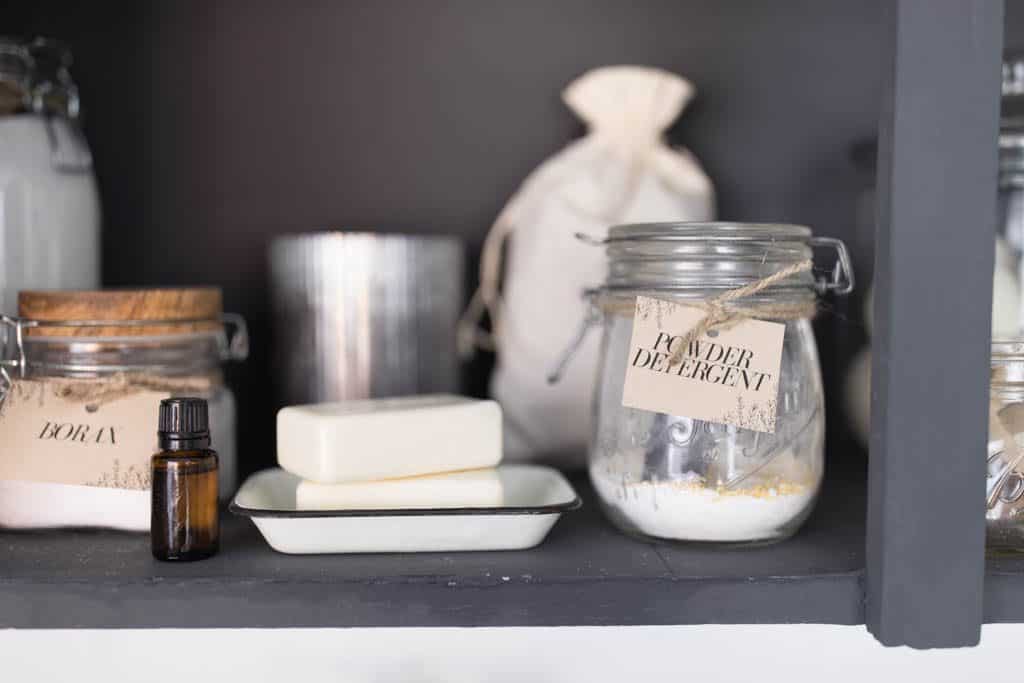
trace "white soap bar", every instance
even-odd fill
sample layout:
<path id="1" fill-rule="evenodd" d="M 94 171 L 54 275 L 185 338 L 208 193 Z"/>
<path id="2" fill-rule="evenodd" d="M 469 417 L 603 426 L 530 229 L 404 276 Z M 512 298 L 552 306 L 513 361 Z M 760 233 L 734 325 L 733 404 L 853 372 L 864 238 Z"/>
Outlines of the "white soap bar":
<path id="1" fill-rule="evenodd" d="M 493 468 L 378 481 L 323 484 L 306 481 L 299 482 L 296 492 L 296 507 L 300 510 L 340 510 L 357 509 L 394 510 L 398 509 L 496 507 L 503 504 L 503 491 L 500 479 Z"/>
<path id="2" fill-rule="evenodd" d="M 363 400 L 282 408 L 277 415 L 277 456 L 281 467 L 305 480 L 321 483 L 367 481 L 493 467 L 500 461 L 502 452 L 501 411 L 496 402 L 449 395 L 428 395 L 403 398 Z"/>

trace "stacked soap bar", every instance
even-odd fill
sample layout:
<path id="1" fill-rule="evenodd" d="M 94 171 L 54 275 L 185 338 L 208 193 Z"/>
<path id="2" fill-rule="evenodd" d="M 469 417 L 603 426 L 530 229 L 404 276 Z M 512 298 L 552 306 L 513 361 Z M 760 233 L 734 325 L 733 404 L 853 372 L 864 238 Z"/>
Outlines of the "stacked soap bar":
<path id="1" fill-rule="evenodd" d="M 364 400 L 283 408 L 277 415 L 278 460 L 281 467 L 303 479 L 296 490 L 296 502 L 298 509 L 382 509 L 497 506 L 502 504 L 502 486 L 495 468 L 502 456 L 501 411 L 496 402 L 448 395 L 430 395 L 404 398 Z"/>

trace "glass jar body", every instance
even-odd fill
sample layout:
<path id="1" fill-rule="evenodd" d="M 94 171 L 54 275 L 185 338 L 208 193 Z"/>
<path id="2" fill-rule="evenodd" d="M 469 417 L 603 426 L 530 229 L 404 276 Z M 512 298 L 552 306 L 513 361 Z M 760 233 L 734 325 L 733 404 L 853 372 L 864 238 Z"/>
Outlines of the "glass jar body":
<path id="1" fill-rule="evenodd" d="M 990 384 L 990 432 L 986 455 L 986 547 L 990 553 L 1024 552 L 1024 461 L 1024 407 L 1024 341 L 994 341 L 992 345 Z M 1007 443 L 1012 439 L 1014 444 Z"/>
<path id="2" fill-rule="evenodd" d="M 589 456 L 589 473 L 606 513 L 618 527 L 630 534 L 667 540 L 735 544 L 779 541 L 793 534 L 810 513 L 820 487 L 824 468 L 824 411 L 822 386 L 815 341 L 807 319 L 786 320 L 781 362 L 776 428 L 773 435 L 685 417 L 630 408 L 622 405 L 623 388 L 628 361 L 633 321 L 631 316 L 608 312 L 604 317 L 601 362 L 595 399 L 595 432 Z"/>

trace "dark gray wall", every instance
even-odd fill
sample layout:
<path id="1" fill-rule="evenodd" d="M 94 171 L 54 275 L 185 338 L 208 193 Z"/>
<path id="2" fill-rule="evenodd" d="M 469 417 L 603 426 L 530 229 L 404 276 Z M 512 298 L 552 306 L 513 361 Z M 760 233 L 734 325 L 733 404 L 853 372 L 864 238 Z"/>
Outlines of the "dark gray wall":
<path id="1" fill-rule="evenodd" d="M 717 186 L 721 218 L 802 222 L 855 243 L 862 268 L 870 257 L 870 237 L 855 231 L 855 201 L 865 182 L 848 157 L 852 142 L 873 136 L 878 118 L 882 2 L 625 0 L 373 2 L 187 1 L 160 4 L 20 2 L 0 11 L 4 33 L 51 34 L 72 42 L 105 204 L 104 279 L 110 285 L 210 283 L 224 286 L 227 306 L 248 316 L 255 335 L 252 360 L 233 377 L 240 394 L 244 471 L 271 462 L 273 402 L 265 247 L 273 235 L 330 226 L 452 233 L 465 237 L 473 258 L 493 217 L 527 172 L 582 131 L 560 102 L 559 91 L 570 79 L 592 66 L 626 62 L 659 65 L 691 78 L 699 94 L 670 136 L 695 151 Z M 837 314 L 823 316 L 817 325 L 828 386 L 833 394 L 830 440 L 846 441 L 835 409 L 842 361 L 863 337 L 858 309 L 840 303 Z M 481 391 L 487 363 L 469 372 L 470 388 Z"/>

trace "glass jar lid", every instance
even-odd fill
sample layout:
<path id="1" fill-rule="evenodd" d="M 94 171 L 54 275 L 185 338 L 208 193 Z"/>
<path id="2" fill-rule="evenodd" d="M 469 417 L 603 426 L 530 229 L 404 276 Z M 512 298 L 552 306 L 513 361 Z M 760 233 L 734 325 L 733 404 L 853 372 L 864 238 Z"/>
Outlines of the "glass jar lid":
<path id="1" fill-rule="evenodd" d="M 826 275 L 817 276 L 810 270 L 796 273 L 765 290 L 762 295 L 769 296 L 774 292 L 804 293 L 809 296 L 831 290 L 844 295 L 853 289 L 853 277 L 849 254 L 841 241 L 832 238 L 814 237 L 809 227 L 789 224 L 721 222 L 668 222 L 622 225 L 611 228 L 607 238 L 599 243 L 605 245 L 608 262 L 608 270 L 604 290 L 667 290 L 681 295 L 742 287 L 813 258 L 815 247 L 834 248 L 838 257 Z"/>
<path id="2" fill-rule="evenodd" d="M 212 287 L 178 288 L 20 291 L 18 298 L 19 317 L 30 324 L 26 325 L 25 334 L 30 337 L 107 337 L 171 335 L 220 330 L 223 309 L 221 289 Z"/>
<path id="3" fill-rule="evenodd" d="M 0 380 L 9 384 L 9 368 L 22 376 L 31 373 L 77 376 L 82 374 L 147 371 L 162 374 L 182 374 L 213 369 L 225 360 L 244 360 L 248 354 L 248 332 L 241 316 L 223 313 L 221 291 L 217 288 L 164 288 L 158 289 L 76 291 L 71 290 L 25 291 L 19 293 L 19 317 L 2 316 L 2 329 L 5 360 L 0 361 Z"/>

